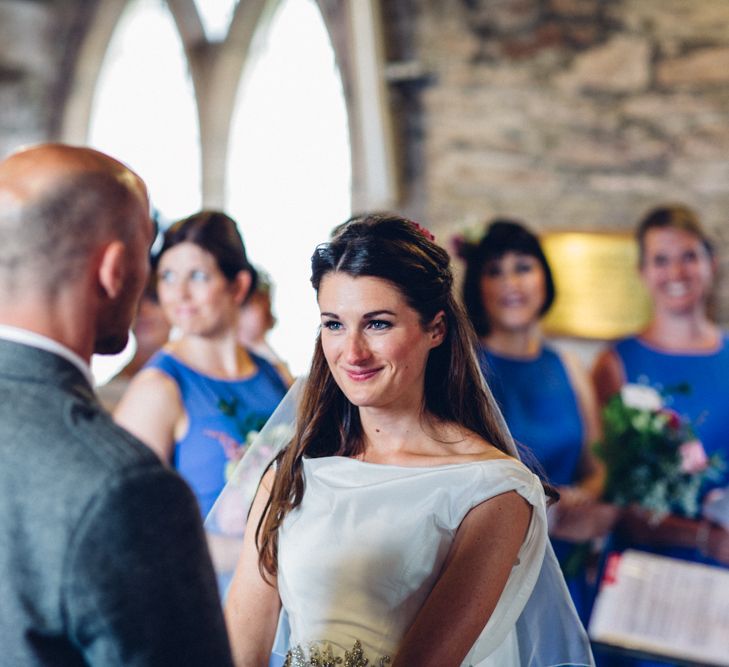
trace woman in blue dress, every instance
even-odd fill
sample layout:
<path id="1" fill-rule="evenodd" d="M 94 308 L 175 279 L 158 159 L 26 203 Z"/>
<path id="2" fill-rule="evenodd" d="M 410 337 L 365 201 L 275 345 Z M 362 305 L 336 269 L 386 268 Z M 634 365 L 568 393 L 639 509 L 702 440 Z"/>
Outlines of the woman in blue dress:
<path id="1" fill-rule="evenodd" d="M 287 384 L 274 366 L 245 349 L 236 340 L 236 325 L 240 306 L 255 287 L 257 273 L 248 261 L 244 245 L 234 220 L 221 212 L 203 211 L 177 222 L 166 231 L 156 265 L 158 296 L 166 316 L 177 331 L 177 337 L 156 354 L 134 379 L 115 412 L 116 420 L 155 450 L 162 460 L 171 463 L 189 483 L 199 502 L 202 515 L 206 516 L 226 482 L 226 473 L 241 456 L 249 433 L 259 430 L 286 392 Z"/>
<path id="2" fill-rule="evenodd" d="M 716 272 L 716 262 L 711 244 L 694 212 L 684 206 L 675 205 L 653 209 L 639 224 L 636 235 L 639 246 L 641 276 L 653 300 L 653 316 L 645 329 L 639 334 L 620 341 L 603 352 L 596 361 L 593 377 L 600 402 L 604 403 L 626 383 L 649 384 L 666 395 L 672 409 L 692 421 L 707 454 L 720 453 L 729 462 L 729 339 L 708 316 L 707 303 Z M 671 514 L 657 524 L 641 511 L 631 510 L 625 514 L 618 527 L 615 547 L 634 546 L 657 553 L 690 560 L 729 566 L 729 531 L 705 519 L 695 520 Z M 707 494 L 713 487 L 725 487 L 729 482 L 726 472 L 724 478 L 703 489 Z M 625 660 L 615 664 L 655 664 Z M 683 385 L 689 392 L 675 391 Z"/>
<path id="3" fill-rule="evenodd" d="M 480 339 L 479 356 L 481 367 L 516 441 L 528 451 L 551 483 L 558 487 L 562 499 L 555 508 L 551 530 L 553 546 L 565 573 L 578 610 L 584 618 L 589 610 L 590 600 L 581 554 L 585 551 L 575 546 L 607 531 L 614 513 L 596 502 L 601 495 L 604 477 L 603 467 L 591 454 L 589 446 L 597 437 L 599 420 L 596 403 L 588 375 L 575 358 L 555 348 L 545 341 L 540 329 L 540 319 L 553 303 L 555 291 L 550 268 L 536 236 L 519 223 L 508 220 L 497 220 L 491 223 L 479 244 L 465 247 L 466 273 L 463 289 L 464 305 Z"/>

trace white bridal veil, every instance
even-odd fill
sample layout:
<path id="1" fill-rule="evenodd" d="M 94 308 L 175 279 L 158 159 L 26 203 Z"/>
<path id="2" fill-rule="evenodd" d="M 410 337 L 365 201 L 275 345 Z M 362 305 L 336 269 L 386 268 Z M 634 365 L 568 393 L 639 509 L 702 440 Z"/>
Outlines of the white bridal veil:
<path id="1" fill-rule="evenodd" d="M 248 512 L 264 470 L 274 457 L 290 440 L 293 434 L 297 406 L 305 381 L 299 378 L 246 452 L 207 518 L 204 524 L 222 592 L 226 589 L 236 564 Z M 521 667 L 592 667 L 594 664 L 587 635 L 577 615 L 552 548 L 548 541 L 537 582 L 516 623 L 516 629 Z M 287 650 L 286 619 L 283 613 L 273 652 L 284 654 Z M 479 650 L 478 641 L 469 654 L 470 663 L 476 667 L 488 656 Z M 487 387 L 488 398 L 492 408 L 501 420 L 504 432 L 508 433 L 500 412 Z M 516 446 L 510 437 L 509 450 L 514 457 L 518 458 Z"/>

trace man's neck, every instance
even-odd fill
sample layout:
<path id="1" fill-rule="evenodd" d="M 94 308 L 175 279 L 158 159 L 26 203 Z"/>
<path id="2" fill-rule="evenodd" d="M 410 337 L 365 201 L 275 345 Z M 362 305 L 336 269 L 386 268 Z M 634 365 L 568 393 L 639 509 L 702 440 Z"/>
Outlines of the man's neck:
<path id="1" fill-rule="evenodd" d="M 0 301 L 0 324 L 31 332 L 52 340 L 67 348 L 80 357 L 88 365 L 93 351 L 94 339 L 91 318 L 84 314 L 83 304 L 45 303 L 41 307 L 36 300 L 28 299 L 27 301 L 37 304 L 32 306 L 14 304 L 8 305 Z M 17 300 L 22 302 L 22 296 Z"/>

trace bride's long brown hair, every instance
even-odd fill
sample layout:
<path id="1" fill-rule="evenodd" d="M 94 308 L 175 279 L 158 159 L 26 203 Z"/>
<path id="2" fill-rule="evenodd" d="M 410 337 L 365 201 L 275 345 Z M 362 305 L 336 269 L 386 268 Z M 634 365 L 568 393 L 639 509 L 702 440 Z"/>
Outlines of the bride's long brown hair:
<path id="1" fill-rule="evenodd" d="M 406 301 L 419 315 L 422 326 L 429 324 L 440 310 L 444 311 L 447 331 L 443 344 L 431 350 L 426 366 L 424 394 L 424 413 L 444 422 L 454 423 L 476 433 L 502 451 L 508 453 L 509 436 L 504 431 L 490 393 L 486 390 L 475 355 L 477 341 L 471 325 L 453 295 L 453 280 L 447 252 L 435 243 L 427 232 L 408 219 L 393 215 L 368 215 L 353 219 L 339 227 L 333 240 L 317 247 L 312 257 L 312 284 L 317 294 L 323 277 L 332 272 L 341 272 L 354 277 L 368 276 L 386 280 L 401 292 Z M 301 503 L 304 492 L 302 457 L 353 456 L 362 453 L 364 442 L 358 408 L 349 402 L 334 380 L 323 353 L 320 337 L 317 336 L 312 364 L 300 403 L 295 434 L 289 446 L 277 456 L 275 479 L 266 509 L 256 530 L 260 569 L 263 575 L 277 575 L 277 531 L 287 514 Z"/>

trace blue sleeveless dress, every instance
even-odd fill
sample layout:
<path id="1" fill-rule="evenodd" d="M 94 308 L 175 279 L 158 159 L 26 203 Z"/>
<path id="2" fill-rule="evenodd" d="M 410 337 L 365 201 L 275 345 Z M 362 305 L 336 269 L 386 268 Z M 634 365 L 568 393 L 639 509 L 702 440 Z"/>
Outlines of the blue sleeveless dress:
<path id="1" fill-rule="evenodd" d="M 729 337 L 724 333 L 718 350 L 709 352 L 687 353 L 676 353 L 659 350 L 642 341 L 636 336 L 623 339 L 612 347 L 622 365 L 625 382 L 646 384 L 671 395 L 666 397 L 666 405 L 692 421 L 696 426 L 697 434 L 709 456 L 719 451 L 729 463 Z M 678 547 L 660 548 L 631 544 L 613 537 L 608 548 L 621 550 L 634 546 L 646 551 L 692 561 L 719 564 L 703 556 L 695 549 Z M 598 651 L 595 656 L 600 667 L 666 667 L 672 663 L 608 655 L 603 655 Z M 670 394 L 671 389 L 686 383 L 690 389 L 690 394 Z M 729 485 L 729 477 L 726 473 L 723 480 L 706 487 L 705 492 L 715 487 Z"/>
<path id="2" fill-rule="evenodd" d="M 548 481 L 555 485 L 569 485 L 575 482 L 584 438 L 584 429 L 576 397 L 563 363 L 556 351 L 547 345 L 543 345 L 539 355 L 532 359 L 516 359 L 498 355 L 484 347 L 478 350 L 481 368 L 516 442 L 528 448 L 542 467 Z"/>
<path id="3" fill-rule="evenodd" d="M 150 359 L 144 368 L 155 368 L 165 373 L 177 384 L 189 422 L 188 430 L 182 438 L 175 443 L 173 465 L 192 488 L 198 501 L 202 516 L 206 517 L 226 482 L 226 470 L 236 463 L 249 431 L 259 431 L 287 391 L 285 383 L 271 364 L 258 356 L 249 353 L 257 368 L 256 374 L 241 380 L 225 380 L 203 375 L 164 350 L 160 350 Z"/>
<path id="4" fill-rule="evenodd" d="M 720 452 L 729 463 L 729 336 L 724 334 L 718 349 L 710 352 L 692 353 L 673 353 L 659 350 L 635 337 L 624 339 L 615 345 L 614 350 L 622 364 L 625 381 L 629 383 L 644 383 L 670 395 L 666 397 L 666 405 L 692 421 L 708 455 Z M 685 383 L 691 389 L 689 394 L 671 393 L 671 389 Z M 715 486 L 725 486 L 729 481 L 729 470 L 724 480 Z"/>
<path id="5" fill-rule="evenodd" d="M 562 360 L 553 348 L 543 343 L 539 356 L 532 359 L 519 359 L 500 356 L 482 345 L 478 351 L 481 369 L 503 414 L 514 439 L 522 450 L 525 463 L 544 475 L 548 482 L 556 486 L 575 484 L 585 435 L 576 395 Z M 561 540 L 551 539 L 554 551 L 563 569 L 567 565 L 566 579 L 579 614 L 584 621 L 591 605 L 592 593 L 586 583 L 584 570 L 574 571 L 569 562 L 575 555 L 575 545 Z"/>
<path id="6" fill-rule="evenodd" d="M 691 420 L 707 454 L 720 453 L 729 464 L 729 338 L 725 333 L 717 350 L 697 353 L 675 353 L 663 351 L 653 347 L 634 336 L 618 342 L 613 348 L 623 368 L 625 382 L 646 384 L 665 394 L 665 404 L 684 417 Z M 665 549 L 646 549 L 654 552 L 699 562 L 710 562 L 695 549 L 674 547 Z M 703 492 L 729 485 L 729 467 L 724 473 L 722 479 L 707 485 Z M 672 393 L 672 388 L 687 384 L 690 394 Z"/>

